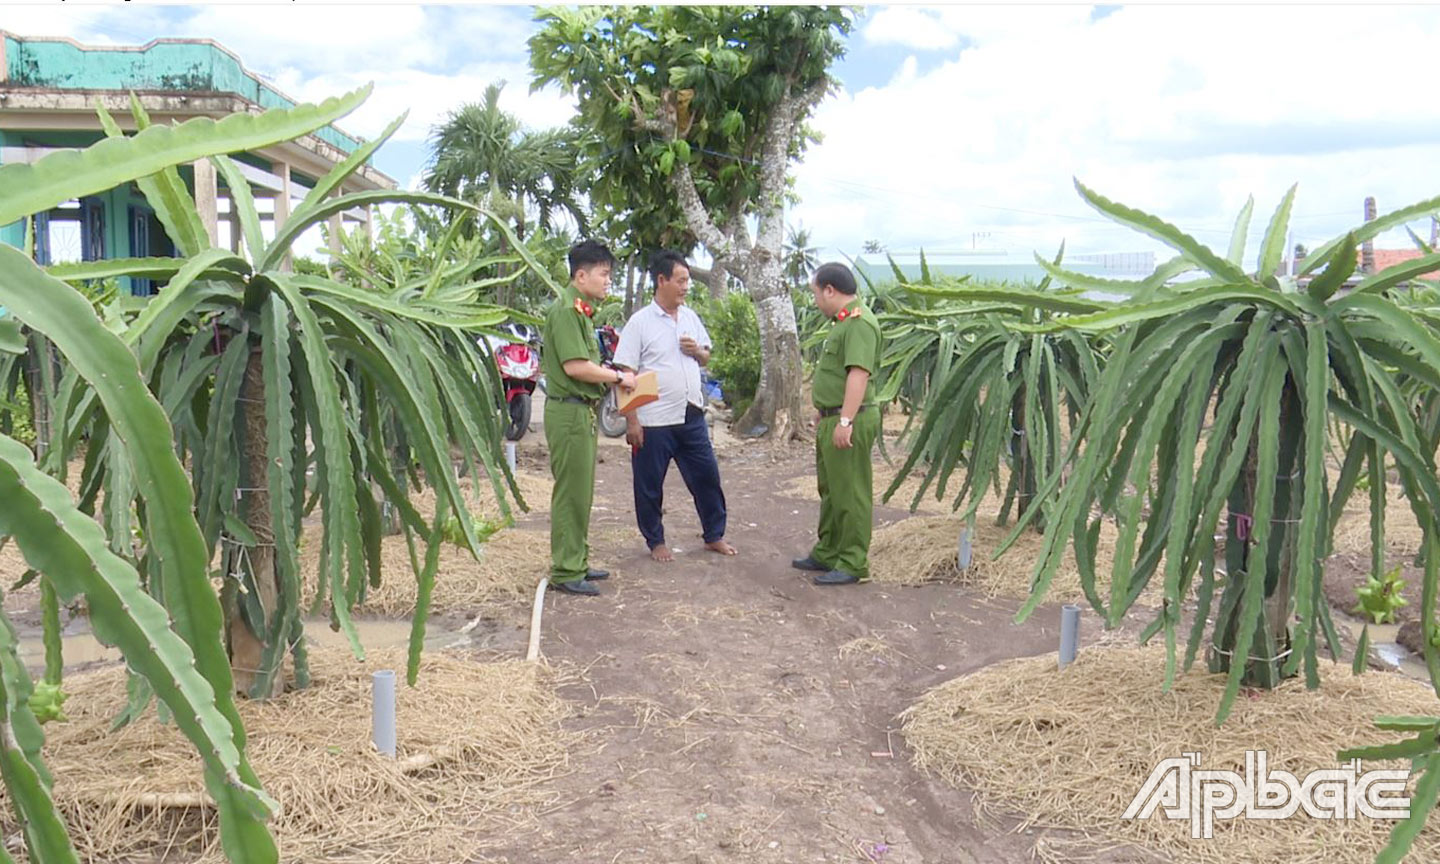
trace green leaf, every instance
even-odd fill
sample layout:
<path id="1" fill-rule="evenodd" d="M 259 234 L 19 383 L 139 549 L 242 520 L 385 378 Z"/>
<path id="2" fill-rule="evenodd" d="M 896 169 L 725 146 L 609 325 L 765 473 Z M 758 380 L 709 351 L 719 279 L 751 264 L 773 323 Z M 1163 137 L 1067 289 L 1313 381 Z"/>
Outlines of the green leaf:
<path id="1" fill-rule="evenodd" d="M 172 433 L 165 415 L 140 376 L 136 358 L 119 338 L 104 328 L 83 296 L 67 285 L 43 273 L 19 251 L 0 244 L 0 303 L 32 328 L 50 338 L 80 376 L 94 388 L 116 433 L 126 444 L 138 490 L 146 506 L 147 533 L 174 626 L 194 654 L 197 672 L 213 687 L 215 704 L 229 728 L 209 727 L 200 748 L 207 759 L 207 784 L 221 811 L 222 841 L 234 861 L 273 861 L 278 853 L 260 818 L 274 810 L 243 757 L 244 733 L 231 696 L 233 681 L 221 638 L 221 609 L 209 582 L 193 577 L 208 570 L 209 553 L 194 518 L 191 485 L 174 450 Z M 233 736 L 224 747 L 214 738 L 223 731 Z M 67 590 L 53 570 L 50 574 L 63 596 Z M 177 710 L 193 711 L 195 706 L 176 706 Z M 63 503 L 70 500 L 62 485 Z M 164 692 L 153 677 L 157 692 Z M 98 633 L 102 619 L 95 619 Z"/>
<path id="2" fill-rule="evenodd" d="M 481 209 L 460 200 L 430 193 L 398 190 L 377 190 L 350 194 L 328 199 L 290 217 L 276 232 L 275 238 L 255 265 L 256 272 L 267 272 L 275 270 L 298 238 L 311 227 L 335 215 L 354 208 L 393 203 L 431 204 L 438 206 L 461 208 L 484 213 Z"/>
<path id="3" fill-rule="evenodd" d="M 691 158 L 691 148 L 688 142 L 683 139 L 678 139 L 672 143 L 675 154 L 675 158 L 684 163 L 690 162 Z"/>
<path id="4" fill-rule="evenodd" d="M 228 188 L 233 208 L 239 220 L 246 250 L 252 260 L 258 259 L 265 248 L 265 243 L 258 211 L 255 204 L 250 185 L 236 164 L 226 156 L 218 155 L 210 158 Z"/>
<path id="5" fill-rule="evenodd" d="M 1256 279 L 1263 280 L 1275 274 L 1283 260 L 1289 223 L 1298 184 L 1290 187 L 1272 218 L 1263 241 L 1257 264 Z"/>
<path id="6" fill-rule="evenodd" d="M 1334 247 L 1324 272 L 1310 281 L 1307 291 L 1310 296 L 1322 302 L 1329 300 L 1355 271 L 1357 264 L 1355 234 L 1346 235 L 1338 246 Z M 1312 255 L 1311 260 L 1315 264 L 1321 263 L 1317 255 Z"/>
<path id="7" fill-rule="evenodd" d="M 4 742 L 0 749 L 0 773 L 3 777 L 6 794 L 19 819 L 30 860 L 38 862 L 79 862 L 49 790 L 51 779 L 40 756 L 45 737 L 29 706 L 31 683 L 18 654 L 18 642 L 8 619 L 0 615 L 0 725 L 4 731 Z M 11 447 L 24 448 L 7 438 L 0 438 L 0 452 L 13 456 Z M 18 502 L 7 499 L 7 508 L 24 506 Z"/>
<path id="8" fill-rule="evenodd" d="M 166 232 L 182 255 L 187 257 L 195 255 L 211 247 L 212 243 L 189 192 L 173 165 L 148 176 L 135 180 Z M 139 132 L 149 128 L 151 124 L 147 113 L 133 92 L 130 96 L 132 114 Z M 124 138 L 124 134 L 102 105 L 98 107 L 99 118 L 109 138 Z"/>
<path id="9" fill-rule="evenodd" d="M 390 123 L 376 138 L 365 143 L 352 152 L 316 183 L 297 208 L 291 213 L 291 218 L 298 216 L 303 218 L 323 204 L 334 193 L 340 188 L 345 180 L 363 167 L 380 147 L 389 140 L 402 125 L 408 116 L 408 110 Z M 261 257 L 261 252 L 257 249 L 253 254 L 257 259 Z"/>
<path id="10" fill-rule="evenodd" d="M 1357 644 L 1352 662 L 1352 674 L 1359 675 L 1363 673 L 1367 666 L 1369 647 L 1369 634 L 1368 623 L 1362 628 L 1362 632 Z"/>
<path id="11" fill-rule="evenodd" d="M 184 258 L 114 258 L 94 261 L 69 262 L 50 265 L 45 268 L 48 273 L 56 278 L 68 281 L 98 280 L 124 276 L 162 280 L 166 280 L 175 275 L 186 262 Z"/>
<path id="12" fill-rule="evenodd" d="M 239 113 L 217 120 L 202 116 L 175 126 L 154 126 L 128 138 L 108 138 L 83 150 L 55 152 L 32 164 L 17 163 L 0 166 L 0 224 L 8 224 L 25 216 L 50 209 L 66 201 L 99 193 L 170 167 L 218 154 L 258 149 L 296 138 L 322 127 L 350 113 L 370 95 L 369 85 L 344 96 L 330 99 L 316 106 L 304 105 L 289 109 L 272 109 L 258 115 Z"/>
<path id="13" fill-rule="evenodd" d="M 320 574 L 321 581 L 328 582 L 333 594 L 332 607 L 334 619 L 345 634 L 356 657 L 363 660 L 365 654 L 345 601 L 344 570 L 346 550 L 359 548 L 359 516 L 349 504 L 356 498 L 349 439 L 343 421 L 345 413 L 324 329 L 310 304 L 298 289 L 280 274 L 272 274 L 272 282 L 296 320 L 300 352 L 297 360 L 305 369 L 313 390 L 320 433 L 315 443 L 319 464 L 317 472 L 328 501 L 335 503 L 324 510 L 325 529 L 326 571 Z"/>
<path id="14" fill-rule="evenodd" d="M 218 706 L 229 694 L 218 692 L 196 667 L 196 657 L 186 643 L 170 629 L 168 612 L 141 588 L 138 575 L 130 565 L 110 551 L 99 524 L 76 509 L 65 486 L 36 469 L 28 449 L 7 438 L 0 438 L 0 496 L 9 503 L 0 510 L 0 532 L 13 535 L 29 562 L 50 579 L 65 603 L 84 595 L 97 639 L 120 648 L 129 666 L 144 675 L 172 711 L 182 732 L 195 744 L 206 767 L 207 788 L 221 806 L 223 818 L 255 827 L 245 833 L 243 849 L 226 851 L 236 861 L 276 861 L 273 844 L 258 817 L 278 811 L 278 805 L 249 780 L 231 720 Z M 159 540 L 153 532 L 148 536 L 152 543 Z"/>
<path id="15" fill-rule="evenodd" d="M 1376 864 L 1401 864 L 1413 845 L 1440 796 L 1440 753 L 1432 752 L 1425 756 L 1423 773 L 1410 802 L 1410 816 L 1397 824 L 1392 830 L 1389 843 L 1376 859 Z"/>
<path id="16" fill-rule="evenodd" d="M 1440 253 L 1432 253 L 1417 258 L 1402 262 L 1363 279 L 1354 289 L 1354 293 L 1382 293 L 1390 288 L 1412 280 L 1417 277 L 1440 269 Z"/>
<path id="17" fill-rule="evenodd" d="M 1064 269 L 1035 254 L 1036 263 L 1047 271 L 1047 276 L 1071 288 L 1130 296 L 1152 291 L 1176 276 L 1194 269 L 1194 265 L 1186 259 L 1178 257 L 1161 264 L 1151 276 L 1140 280 L 1119 280 L 1084 274 Z"/>
<path id="18" fill-rule="evenodd" d="M 1238 267 L 1242 262 L 1246 245 L 1249 227 L 1254 207 L 1254 198 L 1252 194 L 1238 215 L 1232 234 L 1229 248 L 1226 260 Z"/>
<path id="19" fill-rule="evenodd" d="M 1208 248 L 1174 226 L 1156 217 L 1109 200 L 1089 189 L 1077 179 L 1074 183 L 1081 196 L 1094 208 L 1118 222 L 1140 231 L 1173 248 L 1208 272 L 1218 278 L 1231 283 L 1246 284 L 1250 280 L 1238 266 L 1218 256 Z"/>

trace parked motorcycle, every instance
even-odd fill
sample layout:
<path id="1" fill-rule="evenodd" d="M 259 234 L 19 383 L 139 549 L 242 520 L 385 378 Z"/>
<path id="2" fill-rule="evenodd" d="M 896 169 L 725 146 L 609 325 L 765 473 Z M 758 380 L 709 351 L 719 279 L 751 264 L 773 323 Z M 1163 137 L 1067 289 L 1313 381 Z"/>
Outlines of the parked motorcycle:
<path id="1" fill-rule="evenodd" d="M 627 432 L 628 418 L 618 410 L 618 393 L 616 385 L 610 385 L 601 404 L 599 414 L 599 426 L 602 433 L 608 437 L 614 438 L 623 436 Z M 613 326 L 604 325 L 595 329 L 596 338 L 599 345 L 602 365 L 608 368 L 615 368 L 613 361 L 615 351 L 618 345 L 619 335 Z"/>
<path id="2" fill-rule="evenodd" d="M 506 341 L 495 339 L 491 342 L 502 381 L 505 403 L 509 420 L 505 433 L 506 440 L 520 441 L 529 428 L 531 418 L 533 394 L 540 379 L 540 345 L 538 333 L 526 325 L 510 324 L 501 328 L 518 341 Z"/>

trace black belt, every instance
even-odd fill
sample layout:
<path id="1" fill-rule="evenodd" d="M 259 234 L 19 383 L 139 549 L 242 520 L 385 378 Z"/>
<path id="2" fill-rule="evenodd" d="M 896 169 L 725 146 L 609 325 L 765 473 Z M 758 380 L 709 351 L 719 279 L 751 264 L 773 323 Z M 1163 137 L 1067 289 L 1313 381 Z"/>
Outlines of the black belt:
<path id="1" fill-rule="evenodd" d="M 586 405 L 593 408 L 599 401 L 598 399 L 588 399 L 583 397 L 569 396 L 561 397 L 556 401 L 567 403 L 580 404 Z"/>
<path id="2" fill-rule="evenodd" d="M 842 407 L 835 407 L 831 408 L 818 408 L 820 418 L 826 418 L 837 415 L 841 412 Z M 873 404 L 862 404 L 858 409 L 857 413 L 873 407 Z"/>

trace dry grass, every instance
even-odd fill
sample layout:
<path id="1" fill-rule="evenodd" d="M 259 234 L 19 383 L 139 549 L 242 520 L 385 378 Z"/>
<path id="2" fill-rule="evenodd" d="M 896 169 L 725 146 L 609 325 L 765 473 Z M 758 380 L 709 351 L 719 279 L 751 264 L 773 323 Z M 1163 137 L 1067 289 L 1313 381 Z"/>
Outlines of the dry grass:
<path id="1" fill-rule="evenodd" d="M 520 467 L 515 472 L 516 484 L 531 513 L 548 513 L 553 482 L 547 472 L 530 470 Z M 484 477 L 477 486 L 467 474 L 458 480 L 460 488 L 470 505 L 471 510 L 497 521 L 501 515 L 492 484 Z M 429 517 L 434 515 L 436 496 L 432 486 L 428 486 L 411 494 L 411 500 L 422 514 Z M 523 513 L 516 505 L 512 492 L 507 487 L 506 498 L 515 517 L 519 518 Z"/>
<path id="2" fill-rule="evenodd" d="M 431 598 L 431 611 L 438 614 L 455 613 L 469 615 L 482 606 L 522 599 L 533 591 L 539 578 L 549 570 L 549 532 L 512 528 L 501 530 L 482 546 L 482 555 L 477 561 L 466 548 L 448 544 L 442 546 L 438 572 Z M 368 588 L 361 610 L 391 617 L 411 615 L 417 599 L 417 580 L 414 575 L 404 535 L 386 536 L 381 543 L 382 581 L 378 588 Z M 307 528 L 303 534 L 300 558 L 304 604 L 307 609 L 315 599 L 321 534 L 319 528 Z M 422 564 L 425 552 L 424 542 L 417 539 L 416 553 Z"/>
<path id="3" fill-rule="evenodd" d="M 902 520 L 874 532 L 870 550 L 871 577 L 875 582 L 911 586 L 940 581 L 956 582 L 979 589 L 988 595 L 1022 599 L 1029 597 L 1033 568 L 1043 550 L 1044 537 L 1028 528 L 999 560 L 992 560 L 995 551 L 1013 529 L 1013 523 L 1001 527 L 995 524 L 996 512 L 982 512 L 977 516 L 970 568 L 958 573 L 958 538 L 964 520 L 951 516 L 922 516 Z M 1072 547 L 1067 541 L 1065 556 L 1046 594 L 1047 601 L 1086 604 Z M 1097 588 L 1105 597 L 1117 533 L 1113 521 L 1103 521 L 1097 548 Z M 1143 605 L 1159 605 L 1162 594 L 1158 589 L 1159 571 L 1137 602 Z"/>
<path id="4" fill-rule="evenodd" d="M 1387 486 L 1384 532 L 1387 550 L 1397 556 L 1413 557 L 1423 548 L 1423 533 L 1400 486 L 1392 483 Z M 1334 538 L 1334 552 L 1341 554 L 1351 554 L 1368 557 L 1371 551 L 1370 492 L 1357 489 L 1345 506 L 1344 512 L 1337 526 Z"/>
<path id="5" fill-rule="evenodd" d="M 1077 830 L 1080 838 L 1042 838 L 1035 849 L 1044 860 L 1058 861 L 1120 845 L 1139 848 L 1150 859 L 1192 864 L 1274 861 L 1370 864 L 1386 843 L 1393 823 L 1373 820 L 1315 820 L 1301 813 L 1289 819 L 1216 820 L 1213 839 L 1191 840 L 1189 822 L 1160 819 L 1125 821 L 1120 817 L 1159 761 L 1199 751 L 1204 769 L 1243 770 L 1245 750 L 1266 750 L 1272 769 L 1287 769 L 1302 778 L 1312 770 L 1337 767 L 1336 752 L 1349 746 L 1399 739 L 1396 734 L 1375 731 L 1371 718 L 1381 714 L 1436 714 L 1436 696 L 1424 685 L 1396 674 L 1372 673 L 1357 677 L 1328 663 L 1322 670 L 1322 688 L 1310 692 L 1295 678 L 1274 692 L 1240 697 L 1230 718 L 1217 730 L 1213 721 L 1225 684 L 1225 677 L 1198 672 L 1178 677 L 1172 693 L 1162 693 L 1163 648 L 1111 647 L 1083 649 L 1075 664 L 1059 672 L 1054 654 L 1005 662 L 937 687 L 904 714 L 904 733 L 914 752 L 914 764 L 954 784 L 975 789 L 983 813 L 1020 815 L 1027 825 Z M 1440 861 L 1440 827 L 1431 820 L 1407 861 Z M 1408 761 L 1383 767 L 1408 768 Z"/>
<path id="6" fill-rule="evenodd" d="M 913 503 L 924 476 L 924 468 L 915 468 L 886 503 L 884 496 L 903 464 L 903 454 L 891 452 L 896 461 L 889 463 L 877 458 L 873 476 L 873 494 L 875 504 L 925 514 L 937 515 L 953 513 L 953 497 L 964 477 L 952 477 L 947 496 L 942 499 L 936 499 L 937 484 L 932 483 L 918 503 Z M 783 483 L 778 490 L 782 496 L 818 502 L 819 496 L 814 475 L 808 473 Z M 991 488 L 986 490 L 981 507 L 997 511 L 1002 500 Z M 1008 471 L 1002 465 L 1000 472 L 1002 485 L 1008 481 Z"/>
<path id="7" fill-rule="evenodd" d="M 249 757 L 267 792 L 284 807 L 272 824 L 284 862 L 459 862 L 473 860 L 487 833 L 533 820 L 530 810 L 550 802 L 536 786 L 565 766 L 568 738 L 559 725 L 567 710 L 555 694 L 556 675 L 545 667 L 518 662 L 482 663 L 445 654 L 425 655 L 416 689 L 397 684 L 398 754 L 393 760 L 375 753 L 370 743 L 370 671 L 389 667 L 403 678 L 404 656 L 400 650 L 372 652 L 367 663 L 358 663 L 345 651 L 337 648 L 312 651 L 313 686 L 267 702 L 241 702 L 240 709 L 249 737 Z M 125 704 L 125 671 L 119 667 L 66 679 L 68 722 L 47 726 L 46 758 L 56 778 L 55 796 L 83 860 L 153 860 L 170 854 L 204 862 L 222 862 L 214 810 L 207 806 L 168 806 L 203 796 L 200 760 L 173 725 L 160 726 L 153 713 L 114 734 L 107 732 L 112 719 Z M 9 806 L 3 808 L 7 835 L 16 830 Z"/>

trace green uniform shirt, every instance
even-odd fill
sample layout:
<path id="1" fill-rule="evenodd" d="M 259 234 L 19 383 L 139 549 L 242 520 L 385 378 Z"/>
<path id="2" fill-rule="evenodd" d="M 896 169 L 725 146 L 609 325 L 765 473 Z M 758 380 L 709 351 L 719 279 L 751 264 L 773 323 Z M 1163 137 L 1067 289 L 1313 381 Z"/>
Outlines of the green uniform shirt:
<path id="1" fill-rule="evenodd" d="M 825 409 L 842 407 L 844 400 L 848 368 L 859 367 L 870 373 L 863 402 L 869 404 L 875 375 L 880 367 L 882 335 L 874 314 L 857 299 L 851 301 L 844 309 L 845 318 L 832 323 L 812 380 L 812 400 L 815 407 Z"/>
<path id="2" fill-rule="evenodd" d="M 604 384 L 577 381 L 564 372 L 564 364 L 569 360 L 586 359 L 599 364 L 600 357 L 592 320 L 575 306 L 581 295 L 570 286 L 547 310 L 542 327 L 542 370 L 546 378 L 547 395 L 552 398 L 576 397 L 597 401 L 605 395 Z"/>

